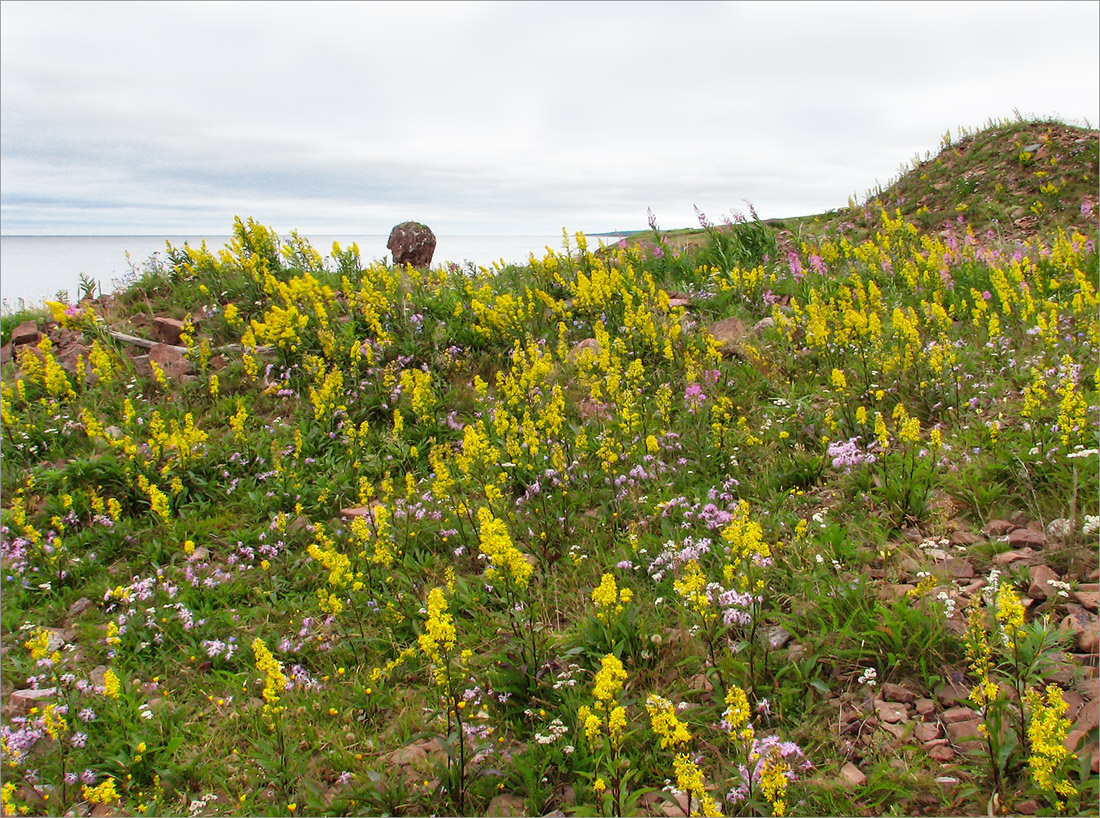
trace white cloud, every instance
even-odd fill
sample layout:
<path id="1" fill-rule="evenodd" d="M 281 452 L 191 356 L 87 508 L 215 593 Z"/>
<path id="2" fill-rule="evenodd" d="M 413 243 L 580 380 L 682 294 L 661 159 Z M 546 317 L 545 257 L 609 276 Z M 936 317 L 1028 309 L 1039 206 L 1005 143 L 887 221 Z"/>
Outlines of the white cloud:
<path id="1" fill-rule="evenodd" d="M 292 228 L 383 233 L 400 218 L 417 217 L 450 232 L 528 232 L 643 226 L 647 206 L 669 227 L 692 222 L 691 203 L 718 215 L 751 199 L 764 216 L 787 216 L 833 208 L 879 181 L 886 182 L 913 154 L 935 149 L 944 130 L 1023 113 L 1100 121 L 1100 47 L 1095 36 L 1100 6 L 1084 3 L 239 3 L 4 3 L 0 9 L 0 136 L 3 233 L 191 231 L 229 226 L 234 213 Z M 1035 36 L 1039 29 L 1054 32 L 1049 46 Z"/>

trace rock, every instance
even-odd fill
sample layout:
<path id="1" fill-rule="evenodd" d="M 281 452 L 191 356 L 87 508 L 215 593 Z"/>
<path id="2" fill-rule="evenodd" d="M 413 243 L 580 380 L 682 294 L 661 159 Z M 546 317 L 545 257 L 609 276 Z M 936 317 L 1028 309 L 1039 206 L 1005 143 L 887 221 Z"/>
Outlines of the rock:
<path id="1" fill-rule="evenodd" d="M 705 674 L 700 673 L 693 676 L 689 681 L 689 689 L 706 693 L 711 693 L 714 689 L 713 685 L 709 679 Z"/>
<path id="2" fill-rule="evenodd" d="M 69 619 L 74 619 L 78 617 L 90 608 L 94 606 L 94 603 L 89 599 L 85 597 L 81 597 L 69 606 L 68 615 Z"/>
<path id="3" fill-rule="evenodd" d="M 992 562 L 997 565 L 1006 565 L 1018 561 L 1024 560 L 1031 561 L 1037 559 L 1037 553 L 1029 547 L 1024 547 L 1023 549 L 1007 551 L 993 555 Z"/>
<path id="4" fill-rule="evenodd" d="M 519 796 L 505 793 L 496 796 L 489 803 L 484 814 L 490 818 L 510 818 L 514 816 L 526 816 L 525 799 Z"/>
<path id="5" fill-rule="evenodd" d="M 965 547 L 985 542 L 985 538 L 962 529 L 957 529 L 950 535 L 949 540 L 953 545 Z"/>
<path id="6" fill-rule="evenodd" d="M 946 564 L 946 568 L 954 579 L 970 579 L 974 577 L 975 573 L 974 567 L 969 561 L 960 559 L 949 559 Z"/>
<path id="7" fill-rule="evenodd" d="M 926 698 L 918 698 L 915 702 L 915 709 L 918 714 L 925 717 L 935 713 L 935 703 L 933 700 Z"/>
<path id="8" fill-rule="evenodd" d="M 1040 531 L 1036 531 L 1026 528 L 1019 528 L 1012 531 L 1008 534 L 1008 543 L 1013 548 L 1020 548 L 1030 546 L 1041 548 L 1047 544 L 1047 536 Z"/>
<path id="9" fill-rule="evenodd" d="M 685 308 L 685 309 L 692 306 L 690 299 L 684 298 L 669 298 L 669 309 Z"/>
<path id="10" fill-rule="evenodd" d="M 1085 701 L 1081 694 L 1076 690 L 1070 689 L 1064 689 L 1062 693 L 1063 699 L 1068 706 L 1064 717 L 1072 723 L 1077 721 L 1080 714 L 1085 705 Z"/>
<path id="11" fill-rule="evenodd" d="M 880 600 L 884 602 L 889 603 L 905 598 L 910 591 L 915 590 L 916 586 L 905 583 L 902 584 L 881 586 L 878 590 L 877 594 Z"/>
<path id="12" fill-rule="evenodd" d="M 976 718 L 976 712 L 969 707 L 961 706 L 955 706 L 946 710 L 941 714 L 941 718 L 944 723 L 949 725 L 972 720 Z"/>
<path id="13" fill-rule="evenodd" d="M 36 344 L 40 341 L 42 336 L 38 329 L 36 322 L 32 320 L 28 320 L 21 323 L 14 328 L 10 338 L 10 342 L 13 348 L 26 344 Z"/>
<path id="14" fill-rule="evenodd" d="M 960 749 L 965 755 L 976 755 L 984 752 L 984 737 L 979 730 L 980 720 L 976 718 L 969 721 L 964 721 L 947 724 L 946 728 L 950 741 Z"/>
<path id="15" fill-rule="evenodd" d="M 881 690 L 883 698 L 889 702 L 897 702 L 907 704 L 912 704 L 916 699 L 916 695 L 906 688 L 900 685 L 892 683 L 884 683 Z"/>
<path id="16" fill-rule="evenodd" d="M 890 734 L 900 741 L 904 741 L 908 738 L 912 731 L 913 724 L 908 721 L 902 721 L 896 723 L 884 722 L 879 725 L 884 731 Z"/>
<path id="17" fill-rule="evenodd" d="M 1030 566 L 1029 571 L 1030 583 L 1026 594 L 1036 600 L 1043 600 L 1050 596 L 1056 595 L 1056 590 L 1049 585 L 1049 581 L 1060 581 L 1060 576 L 1046 564 L 1039 564 Z"/>
<path id="18" fill-rule="evenodd" d="M 720 350 L 727 354 L 731 354 L 745 337 L 746 333 L 744 326 L 737 317 L 730 317 L 716 322 L 709 327 L 708 331 L 715 339 Z"/>
<path id="19" fill-rule="evenodd" d="M 948 707 L 968 701 L 970 690 L 967 686 L 961 683 L 949 682 L 938 687 L 935 692 L 936 697 L 943 707 Z"/>
<path id="20" fill-rule="evenodd" d="M 951 776 L 939 776 L 934 779 L 934 782 L 942 788 L 950 791 L 955 789 L 958 784 L 958 779 Z"/>
<path id="21" fill-rule="evenodd" d="M 89 681 L 93 686 L 102 687 L 105 683 L 106 673 L 108 669 L 105 665 L 99 665 L 89 672 Z"/>
<path id="22" fill-rule="evenodd" d="M 288 533 L 294 534 L 303 532 L 309 528 L 310 524 L 309 520 L 303 515 L 299 515 L 288 525 Z"/>
<path id="23" fill-rule="evenodd" d="M 1076 718 L 1074 723 L 1075 729 L 1083 730 L 1087 732 L 1100 725 L 1100 703 L 1096 699 L 1092 699 L 1082 705 L 1076 714 Z"/>
<path id="24" fill-rule="evenodd" d="M 960 594 L 968 598 L 972 597 L 983 589 L 988 585 L 988 581 L 983 578 L 970 583 L 959 590 Z"/>
<path id="25" fill-rule="evenodd" d="M 1070 685 L 1079 673 L 1079 665 L 1071 661 L 1066 662 L 1057 662 L 1052 667 L 1044 676 L 1045 680 L 1063 686 Z"/>
<path id="26" fill-rule="evenodd" d="M 164 372 L 165 376 L 171 380 L 177 380 L 192 373 L 193 369 L 191 364 L 180 351 L 172 346 L 161 344 L 154 344 L 150 349 L 148 358 L 150 362 L 155 362 Z"/>
<path id="27" fill-rule="evenodd" d="M 792 634 L 782 627 L 777 625 L 766 628 L 764 635 L 767 643 L 771 650 L 778 650 L 784 647 L 792 638 Z"/>
<path id="28" fill-rule="evenodd" d="M 391 251 L 394 265 L 410 265 L 416 267 L 426 267 L 430 266 L 436 245 L 436 236 L 427 226 L 417 222 L 407 221 L 393 227 L 386 246 Z"/>
<path id="29" fill-rule="evenodd" d="M 58 352 L 55 357 L 62 369 L 72 375 L 77 375 L 86 379 L 93 374 L 89 358 L 91 349 L 88 345 L 78 343 L 67 346 Z"/>
<path id="30" fill-rule="evenodd" d="M 914 729 L 914 737 L 923 744 L 939 738 L 941 733 L 940 726 L 934 723 L 917 723 Z"/>
<path id="31" fill-rule="evenodd" d="M 844 765 L 840 771 L 838 778 L 842 786 L 850 789 L 854 789 L 863 786 L 867 780 L 866 775 L 857 767 L 853 764 L 849 762 Z"/>
<path id="32" fill-rule="evenodd" d="M 343 508 L 339 511 L 341 516 L 350 518 L 361 517 L 369 521 L 373 519 L 373 505 L 369 506 L 362 506 Z"/>
<path id="33" fill-rule="evenodd" d="M 952 761 L 956 758 L 956 753 L 949 745 L 941 744 L 927 748 L 927 754 L 931 759 L 940 763 L 948 763 Z"/>
<path id="34" fill-rule="evenodd" d="M 1087 736 L 1087 731 L 1079 729 L 1075 729 L 1066 735 L 1063 743 L 1066 749 L 1076 753 L 1080 757 L 1089 757 L 1091 754 L 1091 768 L 1094 773 L 1098 771 L 1098 749 L 1100 746 L 1095 740 L 1090 744 L 1087 745 L 1083 743 Z"/>
<path id="35" fill-rule="evenodd" d="M 908 720 L 908 707 L 900 703 L 880 700 L 874 701 L 874 706 L 880 720 L 888 724 L 896 724 L 900 722 Z"/>
<path id="36" fill-rule="evenodd" d="M 153 330 L 156 337 L 160 343 L 172 345 L 180 345 L 184 325 L 182 321 L 166 317 L 157 316 L 153 320 Z"/>
<path id="37" fill-rule="evenodd" d="M 432 772 L 438 762 L 445 763 L 445 752 L 438 739 L 424 739 L 397 749 L 385 755 L 381 759 L 387 766 L 401 768 L 408 780 L 419 780 Z"/>
<path id="38" fill-rule="evenodd" d="M 1100 604 L 1100 586 L 1094 583 L 1080 584 L 1074 594 L 1076 598 L 1084 608 L 1093 612 L 1097 612 Z"/>
<path id="39" fill-rule="evenodd" d="M 13 345 L 9 342 L 0 346 L 0 365 L 5 364 L 12 360 L 13 356 Z"/>
<path id="40" fill-rule="evenodd" d="M 1021 815 L 1033 815 L 1037 814 L 1039 807 L 1039 803 L 1034 799 L 1028 799 L 1028 800 L 1017 802 L 1013 811 Z"/>
<path id="41" fill-rule="evenodd" d="M 54 687 L 48 688 L 17 690 L 12 692 L 9 698 L 9 705 L 14 715 L 27 715 L 34 708 L 56 696 L 58 690 Z"/>
<path id="42" fill-rule="evenodd" d="M 1017 526 L 1010 522 L 1005 520 L 991 520 L 982 528 L 987 537 L 999 537 L 1004 536 L 1017 527 Z"/>
<path id="43" fill-rule="evenodd" d="M 763 318 L 755 324 L 753 326 L 750 331 L 754 335 L 762 334 L 766 330 L 775 327 L 775 319 L 769 316 Z"/>

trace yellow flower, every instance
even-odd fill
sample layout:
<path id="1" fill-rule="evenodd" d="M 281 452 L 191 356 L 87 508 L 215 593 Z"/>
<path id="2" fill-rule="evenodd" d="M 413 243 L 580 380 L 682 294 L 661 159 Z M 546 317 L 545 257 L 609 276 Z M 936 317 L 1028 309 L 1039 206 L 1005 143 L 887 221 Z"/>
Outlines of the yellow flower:
<path id="1" fill-rule="evenodd" d="M 94 788 L 86 785 L 82 786 L 82 793 L 85 799 L 91 803 L 106 804 L 116 801 L 120 797 L 117 791 L 114 778 L 107 778 L 100 784 Z"/>
<path id="2" fill-rule="evenodd" d="M 108 668 L 104 674 L 104 695 L 109 698 L 118 699 L 120 694 L 120 681 L 118 677 L 112 669 Z"/>
<path id="3" fill-rule="evenodd" d="M 655 694 L 650 694 L 646 701 L 646 708 L 651 720 L 651 726 L 660 739 L 660 745 L 663 750 L 670 747 L 677 748 L 690 742 L 692 738 L 686 724 L 678 719 L 675 712 L 675 708 L 671 701 Z"/>
<path id="4" fill-rule="evenodd" d="M 627 675 L 620 660 L 612 654 L 607 654 L 601 661 L 601 670 L 596 673 L 593 694 L 597 701 L 598 707 L 615 699 L 621 690 L 626 679 Z"/>
<path id="5" fill-rule="evenodd" d="M 1023 626 L 1025 618 L 1025 610 L 1017 594 L 1012 586 L 1008 582 L 1000 584 L 996 599 L 996 617 L 1003 629 L 1005 636 L 1013 643 L 1025 633 Z"/>
<path id="6" fill-rule="evenodd" d="M 1061 797 L 1076 795 L 1079 791 L 1066 777 L 1063 768 L 1064 763 L 1075 760 L 1077 756 L 1066 748 L 1064 742 L 1071 723 L 1065 717 L 1068 705 L 1063 698 L 1060 688 L 1053 684 L 1047 686 L 1045 696 L 1031 688 L 1027 691 L 1026 700 L 1030 714 L 1027 732 L 1032 751 L 1028 762 L 1031 776 L 1036 785 L 1045 792 L 1053 795 L 1057 806 L 1062 804 Z"/>
<path id="7" fill-rule="evenodd" d="M 256 669 L 265 675 L 264 689 L 262 694 L 264 701 L 264 713 L 270 716 L 280 712 L 277 704 L 281 695 L 285 690 L 288 680 L 283 671 L 282 663 L 275 659 L 263 641 L 257 637 L 252 644 Z"/>

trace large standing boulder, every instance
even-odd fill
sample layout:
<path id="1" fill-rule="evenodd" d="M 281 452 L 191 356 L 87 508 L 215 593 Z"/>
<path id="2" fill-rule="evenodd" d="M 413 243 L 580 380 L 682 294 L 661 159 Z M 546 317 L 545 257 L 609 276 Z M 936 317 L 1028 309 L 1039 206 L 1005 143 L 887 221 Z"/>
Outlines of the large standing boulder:
<path id="1" fill-rule="evenodd" d="M 432 230 L 423 224 L 409 221 L 397 225 L 392 229 L 386 247 L 391 251 L 394 265 L 411 265 L 415 267 L 426 267 L 430 266 L 436 245 L 436 238 Z"/>

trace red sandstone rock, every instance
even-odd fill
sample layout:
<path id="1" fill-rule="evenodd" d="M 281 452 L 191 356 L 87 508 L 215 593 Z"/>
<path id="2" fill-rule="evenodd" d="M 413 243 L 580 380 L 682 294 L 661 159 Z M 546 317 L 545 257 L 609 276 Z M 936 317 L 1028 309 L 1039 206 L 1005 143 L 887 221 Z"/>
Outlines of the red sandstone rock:
<path id="1" fill-rule="evenodd" d="M 436 236 L 426 225 L 409 221 L 396 225 L 391 231 L 386 247 L 391 251 L 394 265 L 411 265 L 415 267 L 426 267 L 430 265 L 436 245 Z"/>

